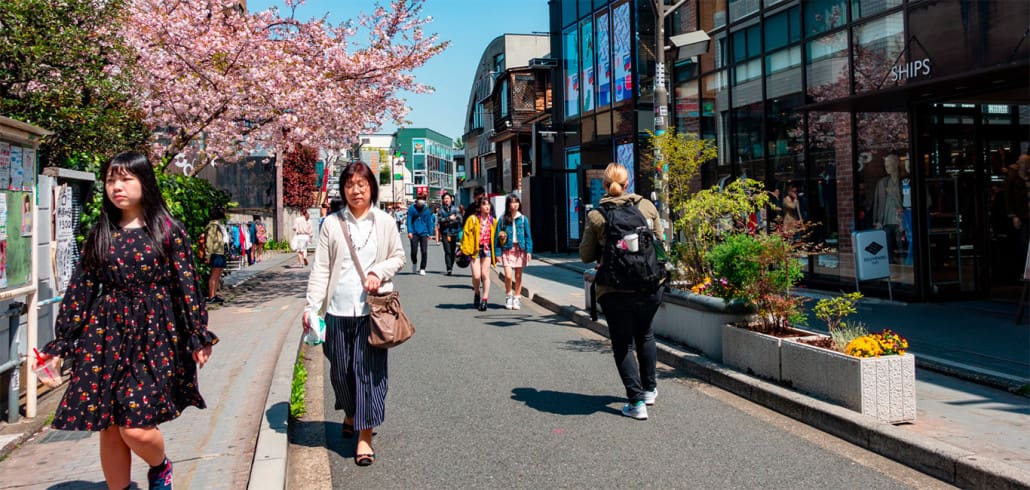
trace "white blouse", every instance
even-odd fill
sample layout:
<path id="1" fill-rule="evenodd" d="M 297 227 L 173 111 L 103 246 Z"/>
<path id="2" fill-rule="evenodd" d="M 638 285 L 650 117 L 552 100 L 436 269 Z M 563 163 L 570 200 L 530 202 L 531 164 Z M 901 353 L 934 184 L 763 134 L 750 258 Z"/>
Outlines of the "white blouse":
<path id="1" fill-rule="evenodd" d="M 356 317 L 370 314 L 366 299 L 367 294 L 357 270 L 354 266 L 349 250 L 345 248 L 346 252 L 337 257 L 336 261 L 340 268 L 338 281 L 333 290 L 333 294 L 327 309 L 328 314 L 341 317 Z M 367 272 L 374 263 L 378 246 L 374 223 L 374 213 L 370 210 L 360 220 L 356 220 L 350 210 L 346 208 L 341 213 L 349 226 L 350 236 L 363 270 Z M 341 226 L 342 231 L 346 233 L 348 227 Z"/>

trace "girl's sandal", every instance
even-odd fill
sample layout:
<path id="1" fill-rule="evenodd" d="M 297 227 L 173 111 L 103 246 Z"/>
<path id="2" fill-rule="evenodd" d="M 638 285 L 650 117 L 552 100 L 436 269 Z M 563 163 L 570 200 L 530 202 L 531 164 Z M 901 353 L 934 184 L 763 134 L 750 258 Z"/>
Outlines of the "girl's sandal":
<path id="1" fill-rule="evenodd" d="M 368 466 L 373 464 L 375 460 L 375 454 L 374 452 L 370 454 L 357 454 L 355 457 L 355 461 L 356 465 L 361 466 Z"/>

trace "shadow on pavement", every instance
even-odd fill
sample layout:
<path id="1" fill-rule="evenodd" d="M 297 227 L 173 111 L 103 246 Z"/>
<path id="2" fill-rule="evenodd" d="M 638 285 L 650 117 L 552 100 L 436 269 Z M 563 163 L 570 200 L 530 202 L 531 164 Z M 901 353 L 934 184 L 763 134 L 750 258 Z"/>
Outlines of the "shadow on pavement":
<path id="1" fill-rule="evenodd" d="M 525 403 L 529 407 L 539 411 L 561 415 L 588 415 L 600 412 L 621 415 L 619 411 L 607 405 L 614 403 L 625 402 L 623 398 L 609 396 L 591 395 L 545 390 L 541 391 L 533 388 L 513 388 L 511 399 Z"/>
<path id="2" fill-rule="evenodd" d="M 441 288 L 452 289 L 467 289 L 471 290 L 472 286 L 468 284 L 445 284 L 437 286 Z"/>
<path id="3" fill-rule="evenodd" d="M 436 309 L 451 310 L 474 310 L 475 306 L 470 302 L 465 303 L 455 304 L 440 304 L 436 305 Z"/>
<path id="4" fill-rule="evenodd" d="M 605 354 L 611 354 L 612 352 L 609 341 L 590 339 L 579 339 L 560 342 L 559 348 L 563 350 L 578 352 L 595 352 Z"/>
<path id="5" fill-rule="evenodd" d="M 274 404 L 266 410 L 266 417 L 270 424 L 270 428 L 274 430 L 275 432 L 285 434 L 288 430 L 288 421 L 290 408 L 288 402 L 279 402 Z"/>
<path id="6" fill-rule="evenodd" d="M 343 458 L 353 458 L 356 454 L 357 438 L 343 439 L 342 434 L 342 422 L 294 420 L 292 432 L 296 434 L 311 434 L 317 431 L 324 431 L 327 450 L 334 452 Z M 291 443 L 308 447 L 322 447 L 321 444 L 313 443 L 319 438 L 311 437 L 297 437 L 291 439 Z"/>
<path id="7" fill-rule="evenodd" d="M 107 486 L 105 482 L 93 482 L 78 480 L 72 481 L 64 482 L 48 487 L 48 490 L 80 490 L 107 489 Z M 132 482 L 128 488 L 140 488 L 133 483 Z"/>

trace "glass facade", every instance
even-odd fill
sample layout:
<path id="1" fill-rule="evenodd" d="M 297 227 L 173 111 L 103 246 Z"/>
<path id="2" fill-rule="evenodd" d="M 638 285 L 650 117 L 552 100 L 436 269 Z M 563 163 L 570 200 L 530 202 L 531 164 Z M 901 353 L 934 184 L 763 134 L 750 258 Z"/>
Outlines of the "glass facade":
<path id="1" fill-rule="evenodd" d="M 714 139 L 719 149 L 718 161 L 702 167 L 702 186 L 712 186 L 742 175 L 763 181 L 771 193 L 797 193 L 802 219 L 812 225 L 810 239 L 819 251 L 805 259 L 809 283 L 835 289 L 854 287 L 856 252 L 851 245 L 853 231 L 883 230 L 895 293 L 908 299 L 930 299 L 969 291 L 986 292 L 1006 268 L 1026 258 L 1025 247 L 1013 255 L 1002 225 L 989 223 L 1001 211 L 988 209 L 998 198 L 1009 165 L 1030 149 L 1030 126 L 1022 115 L 1030 115 L 1030 42 L 1022 38 L 1030 25 L 1030 3 L 969 0 L 694 0 L 681 7 L 673 18 L 671 35 L 703 28 L 712 39 L 709 53 L 678 63 L 672 80 L 673 118 L 678 131 Z M 886 281 L 871 281 L 862 290 L 886 290 Z"/>

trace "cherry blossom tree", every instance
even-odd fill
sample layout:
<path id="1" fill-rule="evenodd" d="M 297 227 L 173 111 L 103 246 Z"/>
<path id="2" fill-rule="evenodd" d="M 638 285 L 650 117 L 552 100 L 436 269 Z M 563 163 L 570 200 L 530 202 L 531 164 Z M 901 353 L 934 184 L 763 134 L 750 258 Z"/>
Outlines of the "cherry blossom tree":
<path id="1" fill-rule="evenodd" d="M 285 0 L 284 7 L 292 12 L 289 17 L 280 16 L 278 8 L 256 13 L 246 12 L 237 0 L 128 0 L 121 34 L 133 53 L 121 60 L 120 69 L 133 71 L 132 95 L 144 112 L 146 121 L 155 131 L 155 151 L 166 163 L 185 154 L 192 174 L 216 160 L 231 160 L 242 152 L 261 148 L 287 151 L 303 145 L 338 152 L 349 146 L 361 132 L 374 130 L 390 119 L 401 124 L 407 112 L 401 92 L 423 93 L 432 89 L 416 82 L 411 72 L 448 46 L 434 35 L 423 34 L 423 27 L 433 19 L 421 15 L 423 0 L 393 0 L 388 7 L 377 5 L 373 13 L 360 15 L 357 20 L 333 26 L 324 19 L 297 21 L 292 14 L 302 0 Z"/>

